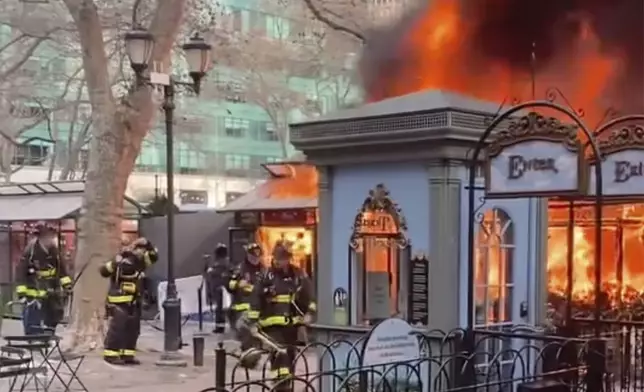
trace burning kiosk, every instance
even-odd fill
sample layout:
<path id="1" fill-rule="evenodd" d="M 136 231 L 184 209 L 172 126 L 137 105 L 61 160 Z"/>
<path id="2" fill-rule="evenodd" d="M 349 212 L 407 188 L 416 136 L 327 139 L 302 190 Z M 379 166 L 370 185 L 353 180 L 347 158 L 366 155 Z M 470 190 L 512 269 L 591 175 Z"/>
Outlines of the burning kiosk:
<path id="1" fill-rule="evenodd" d="M 233 201 L 217 212 L 233 212 L 235 225 L 229 229 L 229 239 L 231 258 L 234 262 L 240 262 L 244 256 L 243 246 L 251 242 L 257 242 L 262 247 L 266 264 L 270 262 L 273 248 L 278 241 L 286 242 L 292 248 L 294 263 L 306 270 L 310 276 L 314 276 L 317 270 L 316 263 L 317 191 L 317 172 L 314 166 L 301 162 L 284 162 L 280 163 L 262 165 L 269 175 L 266 181 L 248 193 Z"/>
<path id="2" fill-rule="evenodd" d="M 639 270 L 634 260 L 643 250 L 644 220 L 633 214 L 644 211 L 644 206 L 637 203 L 644 189 L 633 188 L 641 171 L 641 117 L 631 116 L 608 121 L 593 131 L 602 151 L 605 201 L 610 202 L 599 219 L 595 219 L 596 158 L 587 137 L 577 135 L 585 126 L 574 112 L 562 108 L 573 117 L 567 118 L 554 102 L 536 101 L 522 104 L 523 110 L 504 112 L 491 130 L 490 122 L 499 110 L 498 105 L 440 91 L 426 91 L 382 101 L 292 126 L 292 142 L 317 165 L 320 178 L 319 211 L 319 258 L 332 267 L 319 272 L 318 287 L 330 293 L 320 293 L 320 323 L 334 324 L 333 291 L 339 288 L 349 291 L 350 325 L 361 325 L 360 303 L 358 268 L 349 268 L 355 261 L 347 258 L 347 245 L 351 237 L 351 220 L 365 195 L 378 184 L 384 184 L 407 218 L 407 233 L 412 254 L 426 254 L 430 262 L 427 278 L 427 307 L 429 326 L 447 330 L 463 326 L 483 327 L 525 324 L 537 325 L 546 321 L 547 299 L 566 298 L 566 291 L 572 291 L 573 305 L 579 293 L 595 304 L 595 278 L 599 276 L 602 296 L 618 290 L 620 301 L 644 290 L 644 286 L 632 277 Z M 474 189 L 468 183 L 471 150 L 486 129 L 492 134 L 482 149 L 501 132 L 510 138 L 497 155 L 478 158 Z M 470 191 L 474 194 L 473 218 L 475 222 L 473 268 L 469 268 L 467 228 L 470 215 L 467 198 Z M 604 246 L 599 255 L 583 241 L 598 241 L 593 237 L 599 220 Z M 522 156 L 523 175 L 512 177 L 509 155 Z M 400 287 L 403 296 L 414 296 L 412 289 L 403 283 Z M 399 275 L 410 276 L 409 266 L 401 263 Z M 618 164 L 626 166 L 624 162 L 634 163 L 627 171 L 615 171 Z M 575 152 L 569 148 L 573 140 L 580 144 Z M 515 134 L 507 134 L 508 126 L 521 131 Z M 504 197 L 488 198 L 486 193 L 496 193 Z M 600 300 L 604 307 L 617 302 Z M 499 182 L 490 182 L 495 172 Z M 601 263 L 596 270 L 596 257 Z"/>

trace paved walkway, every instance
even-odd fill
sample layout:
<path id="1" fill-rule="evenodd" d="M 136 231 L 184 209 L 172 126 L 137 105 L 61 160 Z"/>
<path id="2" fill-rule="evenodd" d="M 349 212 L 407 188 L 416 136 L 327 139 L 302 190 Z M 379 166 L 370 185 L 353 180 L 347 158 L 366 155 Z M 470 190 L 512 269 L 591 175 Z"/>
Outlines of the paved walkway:
<path id="1" fill-rule="evenodd" d="M 185 342 L 191 344 L 180 351 L 188 363 L 188 367 L 178 368 L 157 367 L 155 363 L 159 357 L 163 347 L 163 332 L 154 328 L 149 324 L 143 323 L 138 346 L 140 352 L 138 356 L 142 364 L 136 367 L 125 367 L 109 365 L 102 360 L 99 351 L 88 354 L 78 376 L 90 392 L 198 392 L 204 389 L 214 387 L 214 351 L 218 343 L 216 336 L 212 334 L 206 336 L 204 367 L 196 367 L 192 366 L 192 336 L 199 331 L 196 325 L 188 324 L 182 330 Z M 2 326 L 2 335 L 22 335 L 22 327 L 19 321 L 5 320 Z M 259 380 L 263 378 L 263 371 L 252 371 L 247 374 L 240 369 L 235 372 L 235 380 L 242 381 L 249 379 Z M 307 372 L 314 372 L 318 361 L 308 355 L 309 370 L 301 361 L 298 365 L 297 374 L 303 374 Z M 227 383 L 231 383 L 233 370 L 237 361 L 229 356 L 227 363 Z M 236 351 L 237 343 L 231 340 L 224 340 L 226 351 L 231 352 Z M 48 392 L 58 392 L 63 390 L 60 382 L 55 382 Z M 7 383 L 0 379 L 0 392 L 8 391 Z M 72 390 L 79 390 L 77 385 L 72 385 Z M 263 389 L 257 386 L 258 392 Z M 243 392 L 250 392 L 246 388 Z"/>
<path id="2" fill-rule="evenodd" d="M 206 338 L 205 367 L 192 367 L 192 347 L 186 347 L 181 351 L 188 363 L 188 367 L 180 368 L 167 368 L 155 366 L 155 362 L 159 357 L 163 344 L 163 332 L 156 330 L 148 325 L 143 325 L 139 346 L 141 350 L 139 355 L 142 365 L 135 367 L 125 367 L 113 366 L 105 363 L 100 356 L 100 352 L 89 353 L 79 373 L 79 377 L 90 392 L 130 392 L 147 391 L 170 392 L 195 392 L 214 386 L 214 349 L 217 343 L 214 334 Z M 4 320 L 2 328 L 2 335 L 18 335 L 22 334 L 21 322 L 10 320 Z M 197 328 L 191 325 L 184 328 L 183 333 L 187 343 L 191 343 L 193 333 L 197 332 Z M 49 391 L 54 392 L 62 390 L 60 383 L 56 381 Z M 7 383 L 0 380 L 0 391 L 8 391 Z M 226 345 L 230 351 L 234 349 L 234 343 L 227 340 Z M 78 386 L 72 388 L 77 390 Z"/>

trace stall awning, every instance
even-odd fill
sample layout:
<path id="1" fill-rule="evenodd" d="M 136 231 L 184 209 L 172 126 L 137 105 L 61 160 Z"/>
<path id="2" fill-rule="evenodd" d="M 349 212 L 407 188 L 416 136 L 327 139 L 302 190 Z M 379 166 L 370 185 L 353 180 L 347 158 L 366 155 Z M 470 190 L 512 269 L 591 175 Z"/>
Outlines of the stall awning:
<path id="1" fill-rule="evenodd" d="M 84 184 L 78 181 L 71 181 L 67 182 L 59 182 L 32 184 L 13 184 L 0 186 L 0 222 L 47 220 L 57 220 L 75 217 L 82 207 Z M 124 213 L 126 217 L 135 215 L 138 217 L 148 212 L 129 197 L 125 197 L 124 204 Z"/>
<path id="2" fill-rule="evenodd" d="M 283 162 L 280 163 L 262 165 L 270 176 L 266 181 L 249 192 L 228 204 L 217 211 L 222 212 L 281 210 L 306 209 L 317 207 L 318 183 L 318 176 L 316 167 L 302 162 Z"/>
<path id="3" fill-rule="evenodd" d="M 317 208 L 317 198 L 267 198 L 263 188 L 264 184 L 260 186 L 231 202 L 217 211 L 220 212 L 253 211 L 279 210 L 296 209 L 313 208 Z"/>
<path id="4" fill-rule="evenodd" d="M 50 194 L 48 195 L 36 195 L 10 196 L 0 197 L 0 221 L 6 222 L 15 221 L 50 220 L 58 220 L 70 216 L 80 208 L 82 204 L 82 194 Z"/>

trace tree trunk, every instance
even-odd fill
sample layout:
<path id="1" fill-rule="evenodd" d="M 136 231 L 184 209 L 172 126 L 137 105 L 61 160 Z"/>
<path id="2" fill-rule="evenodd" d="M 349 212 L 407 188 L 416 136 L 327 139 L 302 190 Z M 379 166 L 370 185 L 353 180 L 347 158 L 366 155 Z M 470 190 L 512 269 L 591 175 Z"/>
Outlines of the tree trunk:
<path id="1" fill-rule="evenodd" d="M 107 283 L 98 273 L 99 266 L 114 257 L 120 242 L 123 201 L 128 178 L 132 171 L 143 140 L 150 128 L 155 110 L 149 88 L 140 88 L 128 96 L 124 104 L 117 103 L 113 95 L 108 70 L 109 61 L 106 54 L 98 10 L 93 0 L 64 0 L 77 28 L 82 48 L 83 66 L 87 90 L 92 107 L 92 131 L 83 205 L 77 228 L 77 251 L 75 257 L 75 270 L 80 276 L 74 290 L 72 313 L 71 339 L 65 341 L 65 348 L 81 351 L 95 348 L 102 343 L 104 311 Z M 155 36 L 155 45 L 152 56 L 154 61 L 167 65 L 171 49 L 181 24 L 185 0 L 160 0 L 149 31 Z"/>
<path id="2" fill-rule="evenodd" d="M 90 143 L 90 148 L 94 153 L 89 161 L 87 175 L 85 182 L 85 195 L 81 217 L 78 223 L 78 245 L 75 261 L 75 270 L 77 274 L 84 270 L 75 287 L 75 292 L 72 317 L 73 323 L 71 330 L 73 334 L 70 347 L 77 351 L 93 349 L 102 344 L 104 312 L 104 304 L 108 282 L 96 272 L 99 266 L 113 257 L 120 243 L 121 227 L 123 211 L 123 200 L 129 175 L 133 169 L 134 163 L 143 138 L 135 139 L 124 136 L 130 131 L 115 113 L 111 121 L 95 124 L 104 129 L 101 137 L 94 137 Z M 125 139 L 135 145 L 124 148 L 121 141 Z"/>

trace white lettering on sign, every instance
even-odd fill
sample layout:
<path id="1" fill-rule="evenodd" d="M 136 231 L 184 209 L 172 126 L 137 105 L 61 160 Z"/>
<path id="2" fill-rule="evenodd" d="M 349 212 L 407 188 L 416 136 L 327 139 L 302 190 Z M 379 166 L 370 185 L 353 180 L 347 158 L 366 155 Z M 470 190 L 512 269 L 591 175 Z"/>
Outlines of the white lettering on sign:
<path id="1" fill-rule="evenodd" d="M 604 196 L 623 197 L 644 197 L 644 150 L 636 149 L 630 149 L 608 154 L 601 163 L 602 178 L 603 186 L 602 192 Z M 590 171 L 590 181 L 588 195 L 595 195 L 596 187 L 596 182 L 595 169 L 593 165 Z"/>
<path id="2" fill-rule="evenodd" d="M 403 363 L 420 359 L 420 345 L 417 337 L 412 334 L 412 327 L 404 320 L 395 318 L 391 318 L 381 322 L 372 329 L 363 347 L 362 366 L 391 365 L 396 365 L 396 363 Z"/>
<path id="3" fill-rule="evenodd" d="M 489 168 L 487 182 L 487 189 L 490 194 L 528 194 L 557 193 L 571 193 L 579 190 L 580 161 L 577 153 L 566 148 L 560 141 L 529 140 L 505 147 L 499 154 L 489 158 Z"/>

